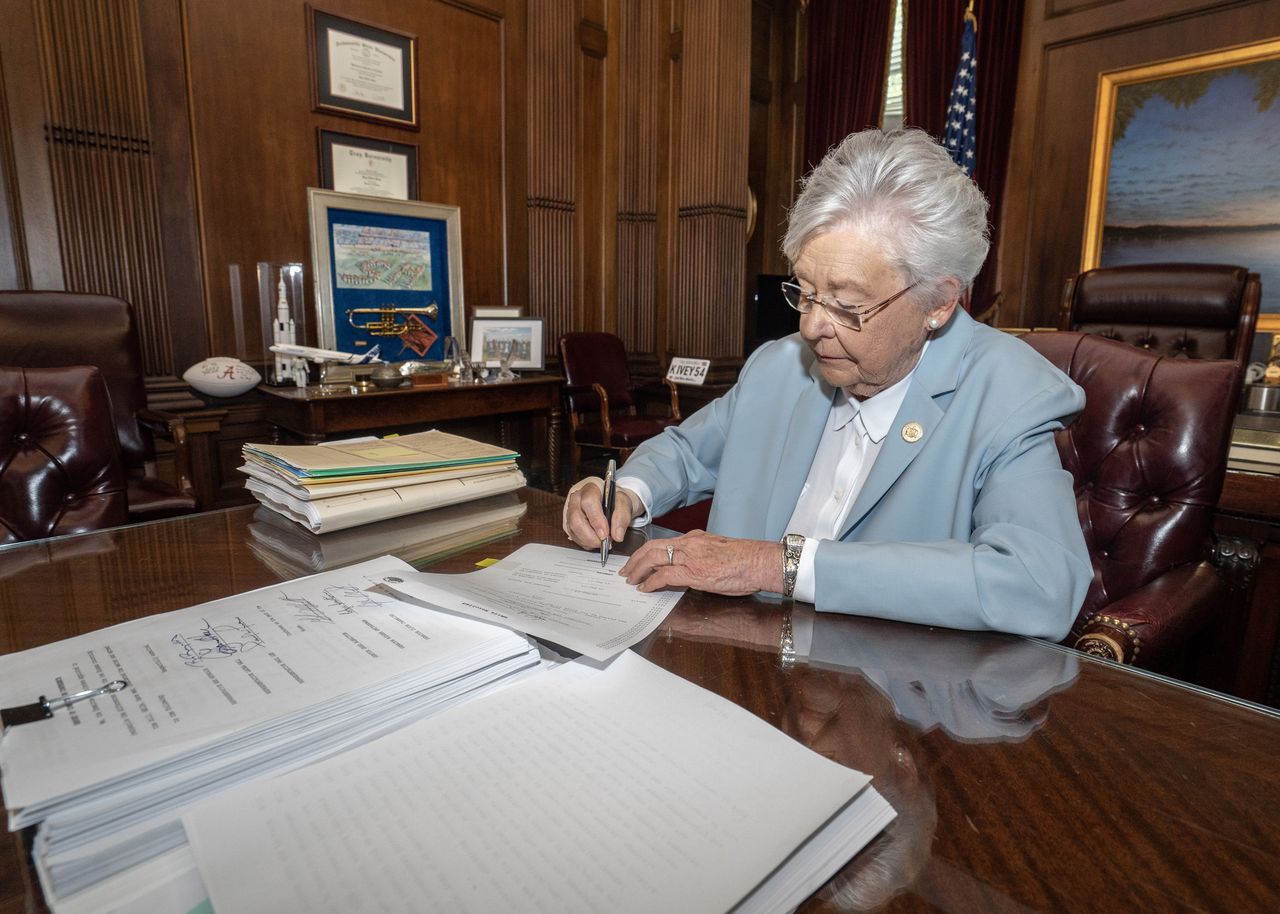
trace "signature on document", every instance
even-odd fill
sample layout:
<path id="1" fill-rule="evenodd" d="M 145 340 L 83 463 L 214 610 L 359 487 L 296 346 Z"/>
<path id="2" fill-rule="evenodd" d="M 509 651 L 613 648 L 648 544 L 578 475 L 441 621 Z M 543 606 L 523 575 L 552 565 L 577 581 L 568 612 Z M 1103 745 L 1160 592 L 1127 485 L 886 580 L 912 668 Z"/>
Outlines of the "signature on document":
<path id="1" fill-rule="evenodd" d="M 178 648 L 178 658 L 188 666 L 200 666 L 207 660 L 224 658 L 247 652 L 264 645 L 264 641 L 249 622 L 238 616 L 234 623 L 213 625 L 206 619 L 202 619 L 203 627 L 195 634 L 187 635 L 180 633 L 173 636 L 170 641 Z"/>

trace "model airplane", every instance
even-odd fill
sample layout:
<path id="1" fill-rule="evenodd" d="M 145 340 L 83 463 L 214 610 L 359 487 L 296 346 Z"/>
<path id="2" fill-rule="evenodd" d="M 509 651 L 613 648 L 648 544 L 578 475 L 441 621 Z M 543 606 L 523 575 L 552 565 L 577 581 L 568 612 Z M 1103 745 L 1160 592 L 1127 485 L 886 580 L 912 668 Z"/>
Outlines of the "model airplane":
<path id="1" fill-rule="evenodd" d="M 291 344 L 278 343 L 270 347 L 271 351 L 285 355 L 304 358 L 314 362 L 330 362 L 353 365 L 381 362 L 377 355 L 380 347 L 376 346 L 364 353 L 350 353 L 341 351 Z"/>

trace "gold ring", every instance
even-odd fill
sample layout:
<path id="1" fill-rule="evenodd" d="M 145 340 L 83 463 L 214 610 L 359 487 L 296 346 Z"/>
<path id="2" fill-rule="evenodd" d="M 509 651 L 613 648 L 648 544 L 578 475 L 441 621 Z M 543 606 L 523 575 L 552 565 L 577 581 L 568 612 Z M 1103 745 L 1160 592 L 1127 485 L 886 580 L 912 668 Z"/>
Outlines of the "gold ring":
<path id="1" fill-rule="evenodd" d="M 671 566 L 674 562 L 674 546 L 669 544 L 666 548 L 667 556 L 667 564 Z"/>

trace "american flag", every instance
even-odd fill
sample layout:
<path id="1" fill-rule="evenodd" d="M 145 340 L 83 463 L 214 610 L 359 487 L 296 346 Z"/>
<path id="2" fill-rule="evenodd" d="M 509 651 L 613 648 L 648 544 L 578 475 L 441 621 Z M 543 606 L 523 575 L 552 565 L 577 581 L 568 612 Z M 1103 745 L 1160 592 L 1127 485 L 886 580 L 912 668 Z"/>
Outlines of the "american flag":
<path id="1" fill-rule="evenodd" d="M 976 160 L 976 17 L 969 11 L 965 17 L 960 60 L 955 76 L 947 110 L 947 121 L 944 136 L 944 144 L 954 161 L 972 178 Z"/>

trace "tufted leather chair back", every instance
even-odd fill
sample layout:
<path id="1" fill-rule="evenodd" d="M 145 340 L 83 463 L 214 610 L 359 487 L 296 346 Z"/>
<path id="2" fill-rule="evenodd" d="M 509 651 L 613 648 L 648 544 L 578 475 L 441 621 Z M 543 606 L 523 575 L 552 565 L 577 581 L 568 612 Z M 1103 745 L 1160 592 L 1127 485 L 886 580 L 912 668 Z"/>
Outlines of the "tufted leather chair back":
<path id="1" fill-rule="evenodd" d="M 111 404 L 103 378 L 95 367 L 78 366 L 54 368 L 0 368 L 0 544 L 93 530 L 127 523 L 126 481 L 111 416 Z"/>
<path id="2" fill-rule="evenodd" d="M 613 334 L 600 332 L 573 332 L 562 335 L 559 345 L 566 384 L 565 396 L 570 410 L 575 413 L 590 412 L 600 409 L 600 400 L 592 388 L 593 383 L 599 383 L 606 389 L 611 413 L 627 413 L 636 405 L 632 393 L 632 381 L 627 364 L 627 357 L 623 341 Z"/>
<path id="3" fill-rule="evenodd" d="M 1260 277 L 1240 266 L 1178 263 L 1136 265 L 1094 269 L 1067 280 L 1059 316 L 1059 329 L 1094 333 L 1169 356 L 1208 359 L 1233 359 L 1243 367 L 1248 361 L 1260 303 Z"/>
<path id="4" fill-rule="evenodd" d="M 0 364 L 34 368 L 92 364 L 98 368 L 110 394 L 112 412 L 126 468 L 140 468 L 154 457 L 152 442 L 143 433 L 136 418 L 139 412 L 147 407 L 143 363 L 132 308 L 126 301 L 105 295 L 59 292 L 0 292 Z"/>
<path id="5" fill-rule="evenodd" d="M 1215 507 L 1223 484 L 1233 415 L 1232 405 L 1240 384 L 1240 367 L 1232 361 L 1173 359 L 1091 334 L 1071 332 L 1041 332 L 1022 338 L 1086 390 L 1086 407 L 1076 421 L 1056 434 L 1063 466 L 1073 475 L 1080 521 L 1093 562 L 1094 577 L 1080 615 L 1083 620 L 1177 566 L 1201 561 L 1207 555 Z"/>

